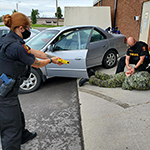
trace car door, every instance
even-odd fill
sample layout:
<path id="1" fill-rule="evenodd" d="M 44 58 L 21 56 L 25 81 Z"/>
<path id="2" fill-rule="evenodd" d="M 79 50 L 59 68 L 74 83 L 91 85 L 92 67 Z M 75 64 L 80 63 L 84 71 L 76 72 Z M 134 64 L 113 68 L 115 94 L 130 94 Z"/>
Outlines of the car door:
<path id="1" fill-rule="evenodd" d="M 69 65 L 65 64 L 64 64 L 60 66 L 52 63 L 47 65 L 46 64 L 46 68 L 48 76 L 56 76 L 69 77 L 73 77 L 78 78 L 83 77 L 87 78 L 88 77 L 86 67 L 86 60 L 87 50 L 81 50 L 79 51 L 74 50 L 70 51 L 59 51 L 51 52 L 47 52 L 47 54 L 61 57 L 62 58 L 69 61 L 70 62 Z"/>
<path id="2" fill-rule="evenodd" d="M 104 34 L 102 32 L 95 29 L 93 29 L 93 32 L 92 32 L 90 41 L 88 45 L 88 51 L 89 49 L 87 56 L 87 64 L 88 68 L 90 66 L 101 65 L 102 59 L 103 56 L 105 52 L 108 48 L 109 44 L 108 40 Z"/>
<path id="3" fill-rule="evenodd" d="M 89 34 L 90 36 L 91 29 L 79 29 L 81 30 L 77 30 L 69 32 L 69 34 L 62 36 L 63 38 L 54 45 L 54 49 L 55 50 L 46 52 L 47 54 L 61 57 L 61 58 L 69 61 L 70 62 L 69 65 L 65 64 L 64 64 L 60 66 L 53 64 L 48 64 L 46 67 L 47 72 L 48 76 L 53 76 L 72 77 L 79 78 L 83 77 L 86 78 L 88 77 L 86 63 L 87 54 L 88 50 L 86 48 Z M 86 37 L 86 39 L 84 38 L 83 37 L 84 34 Z"/>

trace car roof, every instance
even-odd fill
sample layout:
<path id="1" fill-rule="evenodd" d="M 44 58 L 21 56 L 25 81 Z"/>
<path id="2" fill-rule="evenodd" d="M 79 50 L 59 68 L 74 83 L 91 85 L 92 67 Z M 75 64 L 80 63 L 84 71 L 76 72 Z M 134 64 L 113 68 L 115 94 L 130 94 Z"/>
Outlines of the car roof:
<path id="1" fill-rule="evenodd" d="M 92 28 L 90 27 L 100 28 L 98 26 L 90 25 L 78 25 L 74 26 L 64 26 L 60 27 L 48 28 L 45 30 L 56 30 L 60 31 L 72 29 L 79 28 L 89 28 L 87 27 Z"/>
<path id="2" fill-rule="evenodd" d="M 0 30 L 9 30 L 11 29 L 5 26 L 0 26 Z"/>
<path id="3" fill-rule="evenodd" d="M 44 30 L 45 32 L 45 30 L 48 31 L 56 30 L 60 32 L 58 33 L 61 33 L 68 30 L 78 29 L 82 28 L 80 29 L 85 28 L 95 28 L 104 33 L 105 33 L 106 36 L 110 38 L 110 37 L 114 36 L 113 35 L 107 32 L 103 29 L 95 25 L 78 25 L 74 26 L 66 26 L 58 27 L 48 28 Z"/>

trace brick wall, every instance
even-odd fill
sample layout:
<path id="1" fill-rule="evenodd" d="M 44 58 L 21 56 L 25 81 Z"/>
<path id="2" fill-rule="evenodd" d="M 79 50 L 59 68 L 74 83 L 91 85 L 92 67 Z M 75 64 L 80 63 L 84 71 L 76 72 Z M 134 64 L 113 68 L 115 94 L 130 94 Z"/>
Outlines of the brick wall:
<path id="1" fill-rule="evenodd" d="M 116 23 L 116 27 L 117 25 L 120 30 L 122 34 L 123 33 L 127 38 L 131 36 L 138 40 L 139 38 L 140 29 L 141 17 L 143 2 L 150 1 L 148 0 L 118 0 L 117 6 Z M 115 0 L 102 0 L 102 6 L 110 6 L 111 8 L 112 28 L 114 24 L 115 4 Z M 134 16 L 140 16 L 139 20 L 138 22 L 134 20 Z M 99 4 L 96 5 L 99 6 Z"/>
<path id="2" fill-rule="evenodd" d="M 142 3 L 140 1 L 142 0 L 118 0 L 117 18 L 116 25 L 117 26 L 118 26 L 122 33 L 126 35 L 127 39 L 130 36 L 134 37 L 137 41 L 139 38 L 140 25 L 141 19 L 142 7 Z M 140 16 L 139 21 L 134 20 L 134 16 Z"/>
<path id="3" fill-rule="evenodd" d="M 111 8 L 111 14 L 112 24 L 112 28 L 114 24 L 114 20 L 115 8 L 115 0 L 103 0 L 102 2 L 102 6 L 110 6 Z"/>

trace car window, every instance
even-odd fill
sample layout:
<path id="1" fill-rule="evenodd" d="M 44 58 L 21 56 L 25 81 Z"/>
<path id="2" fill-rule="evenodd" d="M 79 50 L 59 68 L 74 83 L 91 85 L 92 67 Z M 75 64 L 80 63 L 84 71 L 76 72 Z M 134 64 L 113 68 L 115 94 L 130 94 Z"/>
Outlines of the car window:
<path id="1" fill-rule="evenodd" d="M 0 36 L 5 35 L 3 34 L 8 34 L 10 30 L 0 30 Z"/>
<path id="2" fill-rule="evenodd" d="M 60 31 L 54 30 L 45 30 L 36 35 L 26 43 L 27 45 L 34 49 L 39 50 L 43 48 L 48 42 L 49 41 Z"/>
<path id="3" fill-rule="evenodd" d="M 89 37 L 90 34 L 92 29 L 88 28 L 87 30 L 87 28 L 85 29 L 75 30 L 67 32 L 68 33 L 63 33 L 59 36 L 58 41 L 55 46 L 54 49 L 55 51 L 68 50 L 78 50 L 85 49 L 88 41 Z"/>
<path id="4" fill-rule="evenodd" d="M 94 42 L 99 41 L 105 39 L 105 38 L 104 34 L 101 33 L 96 30 L 93 30 L 93 31 L 90 42 Z"/>

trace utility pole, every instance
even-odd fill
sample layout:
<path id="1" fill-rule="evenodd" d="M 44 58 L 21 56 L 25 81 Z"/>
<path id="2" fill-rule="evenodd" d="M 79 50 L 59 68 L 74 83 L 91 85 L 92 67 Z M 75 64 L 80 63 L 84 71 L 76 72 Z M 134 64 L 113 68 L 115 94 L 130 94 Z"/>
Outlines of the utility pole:
<path id="1" fill-rule="evenodd" d="M 57 20 L 57 27 L 59 25 L 58 22 L 58 10 L 57 12 L 58 6 L 58 1 L 56 0 L 56 8 Z"/>
<path id="2" fill-rule="evenodd" d="M 16 3 L 16 10 L 18 13 L 18 4 L 22 2 L 18 1 L 20 2 Z"/>

